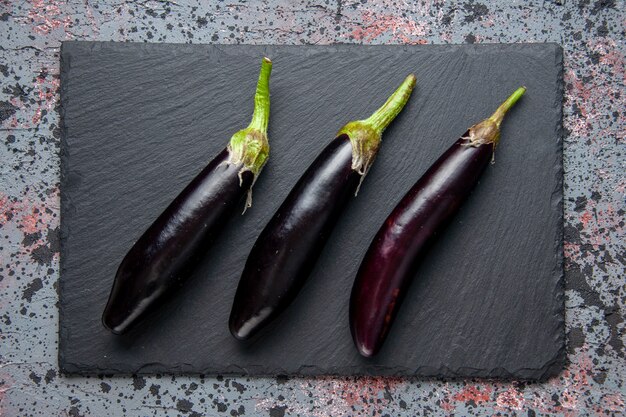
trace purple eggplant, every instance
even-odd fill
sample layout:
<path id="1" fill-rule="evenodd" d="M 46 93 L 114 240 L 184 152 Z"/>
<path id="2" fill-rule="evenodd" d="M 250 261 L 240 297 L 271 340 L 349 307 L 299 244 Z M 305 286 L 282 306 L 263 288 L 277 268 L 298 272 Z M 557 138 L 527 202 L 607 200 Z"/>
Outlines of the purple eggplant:
<path id="1" fill-rule="evenodd" d="M 247 339 L 251 337 L 289 306 L 300 290 L 310 273 L 335 225 L 351 196 L 356 195 L 360 184 L 370 167 L 378 151 L 383 131 L 402 109 L 408 100 L 415 84 L 415 77 L 410 74 L 384 105 L 368 119 L 351 122 L 344 126 L 301 177 L 286 199 L 258 237 L 249 255 L 236 292 L 229 322 L 230 331 L 236 339 Z"/>
<path id="2" fill-rule="evenodd" d="M 506 113 L 525 92 L 523 87 L 515 91 L 496 111 L 491 117 L 473 126 L 438 159 L 408 192 L 394 209 L 377 232 L 361 264 L 352 290 L 350 304 L 350 326 L 354 342 L 359 352 L 366 357 L 374 356 L 384 343 L 401 303 L 425 250 L 470 194 L 482 173 L 491 160 L 500 136 L 500 125 Z"/>
<path id="3" fill-rule="evenodd" d="M 103 325 L 115 334 L 125 333 L 152 311 L 160 307 L 169 297 L 189 276 L 195 267 L 205 257 L 207 248 L 218 235 L 227 219 L 237 210 L 240 203 L 247 193 L 246 209 L 251 203 L 251 188 L 269 156 L 269 145 L 267 137 L 269 114 L 269 85 L 272 63 L 269 58 L 263 58 L 254 101 L 254 112 L 250 125 L 234 134 L 226 148 L 195 177 L 135 243 L 122 261 L 117 271 L 110 296 L 102 317 Z"/>

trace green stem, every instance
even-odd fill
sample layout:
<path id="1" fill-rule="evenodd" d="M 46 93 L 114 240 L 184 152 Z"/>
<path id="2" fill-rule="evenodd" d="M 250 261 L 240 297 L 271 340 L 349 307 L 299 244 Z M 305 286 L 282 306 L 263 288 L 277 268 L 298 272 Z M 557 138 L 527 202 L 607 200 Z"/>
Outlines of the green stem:
<path id="1" fill-rule="evenodd" d="M 254 174 L 255 180 L 269 157 L 269 144 L 267 136 L 267 132 L 270 109 L 269 82 L 272 66 L 272 61 L 267 57 L 263 59 L 254 100 L 255 104 L 252 120 L 247 128 L 237 131 L 231 138 L 228 146 L 229 154 L 229 163 L 244 165 L 241 169 L 240 174 L 245 171 L 250 171 Z"/>
<path id="2" fill-rule="evenodd" d="M 352 144 L 352 169 L 361 175 L 361 182 L 367 173 L 377 154 L 381 141 L 383 131 L 399 113 L 406 104 L 416 83 L 416 79 L 414 75 L 410 74 L 382 106 L 367 119 L 349 122 L 340 129 L 336 136 L 346 135 Z M 356 191 L 357 193 L 360 186 L 360 183 Z"/>
<path id="3" fill-rule="evenodd" d="M 259 76 L 254 101 L 254 112 L 248 128 L 255 129 L 267 135 L 267 131 L 270 109 L 269 84 L 270 76 L 272 68 L 272 61 L 266 57 L 263 60 Z"/>
<path id="4" fill-rule="evenodd" d="M 504 102 L 503 102 L 489 119 L 495 123 L 498 129 L 504 117 L 508 111 L 524 94 L 526 90 L 526 87 L 520 87 Z"/>
<path id="5" fill-rule="evenodd" d="M 410 74 L 397 89 L 379 109 L 371 115 L 368 119 L 364 120 L 365 123 L 370 125 L 378 134 L 381 134 L 400 112 L 407 102 L 416 83 L 416 79 L 414 75 Z"/>

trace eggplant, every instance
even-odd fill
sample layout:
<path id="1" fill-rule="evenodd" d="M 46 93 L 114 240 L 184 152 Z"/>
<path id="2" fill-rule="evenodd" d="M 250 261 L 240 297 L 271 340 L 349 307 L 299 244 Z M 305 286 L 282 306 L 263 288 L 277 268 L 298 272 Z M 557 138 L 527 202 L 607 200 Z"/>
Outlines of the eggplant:
<path id="1" fill-rule="evenodd" d="M 470 194 L 481 174 L 492 159 L 500 137 L 500 125 L 506 113 L 525 92 L 525 88 L 521 87 L 514 92 L 496 111 L 491 117 L 469 128 L 426 172 L 399 202 L 377 232 L 363 259 L 354 282 L 350 300 L 350 327 L 354 342 L 361 355 L 370 357 L 378 353 L 386 338 L 424 252 Z"/>
<path id="2" fill-rule="evenodd" d="M 215 240 L 228 218 L 236 211 L 239 204 L 247 193 L 246 209 L 251 205 L 251 188 L 269 157 L 269 145 L 267 135 L 270 102 L 269 97 L 269 82 L 272 66 L 270 58 L 263 58 L 254 101 L 254 110 L 252 120 L 248 127 L 235 133 L 226 147 L 195 177 L 138 239 L 123 259 L 117 271 L 109 298 L 102 317 L 103 325 L 115 334 L 125 333 L 153 311 L 163 305 L 176 289 L 182 285 L 205 255 L 208 246 Z"/>
<path id="3" fill-rule="evenodd" d="M 415 84 L 415 75 L 409 75 L 382 107 L 367 119 L 350 122 L 340 129 L 337 135 L 308 168 L 258 237 L 247 259 L 234 299 L 229 322 L 230 331 L 234 337 L 241 340 L 250 338 L 288 307 L 299 292 L 314 266 L 330 234 L 351 196 L 356 194 L 378 151 L 383 131 L 402 109 L 408 100 Z"/>

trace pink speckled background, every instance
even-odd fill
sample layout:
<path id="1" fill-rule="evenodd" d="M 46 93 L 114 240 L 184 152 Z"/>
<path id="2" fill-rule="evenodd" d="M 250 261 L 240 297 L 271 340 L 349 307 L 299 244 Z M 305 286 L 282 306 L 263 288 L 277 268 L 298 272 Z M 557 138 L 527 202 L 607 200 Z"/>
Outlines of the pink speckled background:
<path id="1" fill-rule="evenodd" d="M 284 0 L 215 2 L 151 0 L 139 1 L 0 1 L 0 72 L 2 79 L 0 102 L 0 416 L 103 416 L 300 415 L 304 416 L 523 415 L 594 416 L 625 415 L 626 356 L 624 322 L 626 301 L 624 224 L 626 180 L 625 134 L 626 130 L 625 46 L 626 8 L 624 0 L 496 1 L 288 1 Z M 560 376 L 541 384 L 459 381 L 403 380 L 384 378 L 318 378 L 310 379 L 169 377 L 66 378 L 57 373 L 57 304 L 59 207 L 59 117 L 56 108 L 58 102 L 60 42 L 65 39 L 163 42 L 285 44 L 366 43 L 370 44 L 496 42 L 558 42 L 564 47 L 566 92 L 564 107 L 566 135 L 564 147 L 565 189 L 566 318 L 569 366 Z"/>

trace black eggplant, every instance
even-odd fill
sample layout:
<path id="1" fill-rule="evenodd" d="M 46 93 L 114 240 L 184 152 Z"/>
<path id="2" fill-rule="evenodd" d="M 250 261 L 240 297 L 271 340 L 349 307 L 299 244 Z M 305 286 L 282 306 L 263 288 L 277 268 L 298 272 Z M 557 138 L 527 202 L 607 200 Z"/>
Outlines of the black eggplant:
<path id="1" fill-rule="evenodd" d="M 379 110 L 367 119 L 348 123 L 338 132 L 337 136 L 322 152 L 299 180 L 286 199 L 258 237 L 249 255 L 235 295 L 229 322 L 230 331 L 236 339 L 247 339 L 267 324 L 288 306 L 296 296 L 310 273 L 339 217 L 351 196 L 356 195 L 360 184 L 370 167 L 378 151 L 383 131 L 406 104 L 415 84 L 415 77 L 410 75 Z"/>
<path id="2" fill-rule="evenodd" d="M 497 110 L 491 117 L 473 126 L 436 161 L 400 201 L 385 221 L 374 238 L 361 264 L 351 293 L 350 310 L 350 325 L 353 339 L 358 350 L 365 357 L 375 356 L 383 344 L 424 251 L 433 238 L 438 234 L 468 196 L 492 157 L 500 136 L 500 125 L 507 111 L 526 92 L 523 87 L 515 91 Z"/>
<path id="3" fill-rule="evenodd" d="M 246 209 L 251 203 L 251 188 L 269 156 L 269 145 L 267 137 L 267 129 L 269 117 L 269 82 L 272 64 L 268 58 L 263 58 L 254 101 L 254 112 L 250 125 L 234 134 L 227 147 L 196 176 L 135 243 L 122 261 L 117 271 L 110 296 L 102 317 L 103 325 L 115 334 L 122 334 L 135 325 L 151 311 L 157 309 L 185 280 L 205 255 L 207 248 L 216 237 L 229 217 L 236 211 L 238 205 L 247 193 Z"/>

